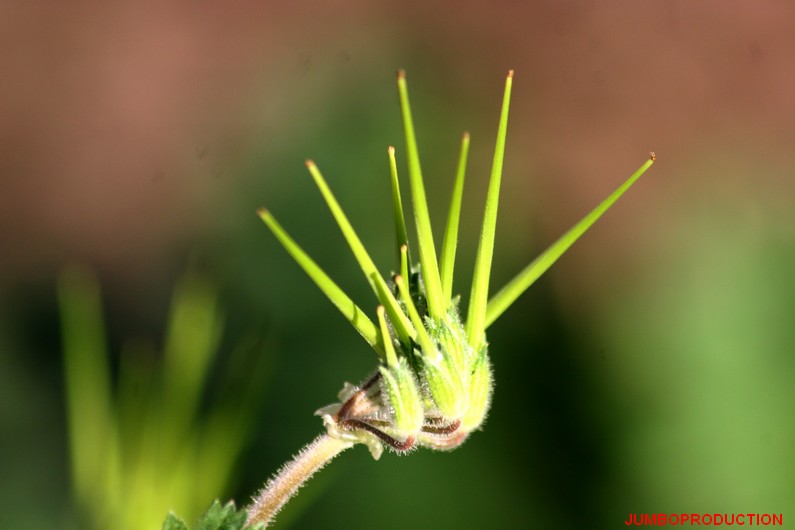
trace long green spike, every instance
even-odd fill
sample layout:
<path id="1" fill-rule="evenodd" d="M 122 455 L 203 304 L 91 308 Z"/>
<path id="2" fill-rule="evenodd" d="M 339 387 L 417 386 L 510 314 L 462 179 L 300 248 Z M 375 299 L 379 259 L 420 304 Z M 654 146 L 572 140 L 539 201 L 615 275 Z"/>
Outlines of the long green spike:
<path id="1" fill-rule="evenodd" d="M 462 137 L 460 153 L 456 175 L 443 242 L 440 264 L 441 281 L 446 304 L 449 306 L 452 296 L 453 277 L 462 199 L 470 139 L 469 133 L 465 132 Z"/>
<path id="2" fill-rule="evenodd" d="M 383 305 L 379 305 L 377 309 L 377 314 L 379 322 L 379 326 L 381 331 L 381 336 L 383 339 L 383 343 L 386 356 L 387 366 L 394 367 L 398 365 L 398 359 L 390 335 L 385 316 L 385 310 Z"/>
<path id="3" fill-rule="evenodd" d="M 425 192 L 413 122 L 409 103 L 407 86 L 404 71 L 398 71 L 397 79 L 401 109 L 403 120 L 413 207 L 418 238 L 420 260 L 430 315 L 434 318 L 441 318 L 446 311 L 446 303 L 443 295 Z"/>
<path id="4" fill-rule="evenodd" d="M 394 305 L 389 305 L 385 306 L 386 313 L 392 323 L 400 341 L 407 346 L 411 343 L 409 339 L 416 339 L 416 333 L 414 328 L 408 318 L 396 302 Z M 378 277 L 375 282 L 379 300 L 387 300 L 389 299 L 396 300 L 392 292 L 384 281 Z M 378 274 L 374 272 L 373 276 Z"/>
<path id="5" fill-rule="evenodd" d="M 371 258 L 352 227 L 350 223 L 319 170 L 313 161 L 309 160 L 305 163 L 310 172 L 349 245 L 374 292 L 379 302 L 384 305 L 391 320 L 402 341 L 407 342 L 411 334 L 411 324 L 401 310 L 394 296 L 387 286 Z"/>
<path id="6" fill-rule="evenodd" d="M 384 352 L 379 344 L 379 333 L 375 325 L 366 315 L 337 285 L 303 250 L 286 232 L 267 209 L 260 209 L 257 213 L 287 251 L 320 289 L 339 310 L 364 339 L 383 357 Z"/>
<path id="7" fill-rule="evenodd" d="M 466 326 L 466 330 L 470 345 L 477 350 L 484 339 L 489 281 L 493 252 L 501 180 L 513 75 L 513 69 L 507 75 L 492 168 L 490 178 L 479 245 L 475 265 Z"/>
<path id="8" fill-rule="evenodd" d="M 650 158 L 620 186 L 602 202 L 549 247 L 504 287 L 489 301 L 486 313 L 485 326 L 489 326 L 531 285 L 565 253 L 568 248 L 590 228 L 651 166 L 657 158 L 652 152 Z"/>
<path id="9" fill-rule="evenodd" d="M 395 156 L 395 148 L 391 145 L 388 150 L 389 163 L 390 167 L 391 187 L 393 203 L 393 212 L 395 224 L 397 245 L 397 252 L 398 260 L 400 260 L 400 247 L 408 245 L 408 239 L 398 178 L 397 166 Z"/>
<path id="10" fill-rule="evenodd" d="M 400 249 L 400 275 L 408 279 L 409 283 L 411 281 L 410 278 L 408 260 L 408 249 L 406 245 L 402 245 Z"/>
<path id="11" fill-rule="evenodd" d="M 400 275 L 395 277 L 395 282 L 398 287 L 401 299 L 406 307 L 412 322 L 417 330 L 417 340 L 424 354 L 429 356 L 437 351 L 424 326 L 424 324 L 412 299 L 405 281 Z"/>
<path id="12" fill-rule="evenodd" d="M 60 309 L 64 355 L 64 371 L 73 485 L 78 496 L 83 500 L 96 498 L 98 488 L 107 488 L 111 470 L 105 467 L 109 460 L 116 455 L 115 440 L 110 369 L 108 363 L 102 315 L 100 287 L 94 277 L 86 270 L 73 266 L 64 270 L 58 279 L 57 290 Z"/>

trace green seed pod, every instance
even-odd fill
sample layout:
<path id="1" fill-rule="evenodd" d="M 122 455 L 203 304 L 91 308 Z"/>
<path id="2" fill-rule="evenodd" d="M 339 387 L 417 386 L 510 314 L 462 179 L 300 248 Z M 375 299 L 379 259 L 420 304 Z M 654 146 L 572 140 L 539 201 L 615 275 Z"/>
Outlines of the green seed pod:
<path id="1" fill-rule="evenodd" d="M 495 149 L 465 321 L 458 313 L 458 297 L 453 295 L 453 275 L 465 171 L 470 139 L 468 133 L 463 134 L 457 172 L 439 259 L 435 246 L 404 72 L 399 72 L 397 81 L 404 132 L 411 198 L 417 244 L 410 253 L 394 147 L 388 149 L 399 271 L 392 284 L 379 272 L 315 163 L 308 160 L 306 164 L 378 301 L 378 324 L 374 323 L 289 236 L 269 212 L 263 209 L 258 213 L 274 235 L 379 356 L 381 364 L 377 373 L 360 387 L 346 386 L 337 403 L 319 410 L 329 435 L 344 441 L 367 444 L 376 459 L 386 444 L 396 451 L 407 451 L 417 444 L 434 449 L 449 450 L 458 447 L 472 431 L 480 428 L 490 408 L 493 383 L 485 333 L 488 327 L 628 190 L 655 161 L 654 154 L 623 184 L 489 299 L 491 270 L 513 74 L 510 70 L 506 79 Z M 411 263 L 411 255 L 419 256 L 419 264 Z"/>

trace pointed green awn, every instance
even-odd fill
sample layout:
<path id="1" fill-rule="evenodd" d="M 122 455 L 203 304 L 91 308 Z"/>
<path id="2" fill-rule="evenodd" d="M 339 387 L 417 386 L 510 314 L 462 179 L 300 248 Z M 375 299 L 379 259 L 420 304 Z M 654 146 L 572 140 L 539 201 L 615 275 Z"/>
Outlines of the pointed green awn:
<path id="1" fill-rule="evenodd" d="M 404 130 L 408 173 L 419 263 L 414 263 L 406 227 L 394 148 L 387 149 L 396 236 L 397 274 L 385 277 L 379 272 L 317 166 L 311 160 L 305 163 L 347 242 L 377 300 L 376 322 L 354 303 L 284 230 L 269 211 L 262 209 L 257 212 L 282 245 L 378 355 L 379 365 L 373 375 L 358 387 L 346 383 L 335 403 L 318 410 L 327 431 L 306 447 L 268 482 L 249 509 L 249 523 L 268 523 L 302 484 L 341 451 L 359 443 L 366 445 L 376 460 L 386 447 L 401 454 L 418 447 L 449 451 L 461 445 L 474 430 L 480 428 L 489 410 L 493 385 L 485 330 L 639 179 L 655 160 L 654 153 L 622 185 L 489 299 L 489 285 L 506 139 L 513 71 L 507 73 L 493 160 L 465 322 L 461 317 L 457 296 L 453 296 L 453 275 L 462 198 L 470 138 L 464 133 L 441 251 L 437 258 L 405 75 L 401 70 L 396 77 Z"/>

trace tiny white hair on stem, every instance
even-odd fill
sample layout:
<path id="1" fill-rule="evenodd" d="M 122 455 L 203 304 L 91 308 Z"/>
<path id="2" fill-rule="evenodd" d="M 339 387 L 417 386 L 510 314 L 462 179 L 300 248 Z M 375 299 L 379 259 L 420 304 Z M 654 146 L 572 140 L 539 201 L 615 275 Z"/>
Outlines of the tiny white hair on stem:
<path id="1" fill-rule="evenodd" d="M 322 434 L 300 450 L 298 454 L 272 477 L 258 494 L 248 510 L 248 525 L 263 523 L 267 526 L 275 517 L 288 500 L 293 497 L 306 481 L 343 451 L 353 446 L 351 442 L 332 437 L 327 434 Z"/>

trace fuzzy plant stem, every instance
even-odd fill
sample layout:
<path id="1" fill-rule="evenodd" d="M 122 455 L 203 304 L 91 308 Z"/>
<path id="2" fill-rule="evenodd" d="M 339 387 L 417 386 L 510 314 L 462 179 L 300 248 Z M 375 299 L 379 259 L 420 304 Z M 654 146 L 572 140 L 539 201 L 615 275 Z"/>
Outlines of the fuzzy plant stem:
<path id="1" fill-rule="evenodd" d="M 289 499 L 293 497 L 303 484 L 335 457 L 344 450 L 352 447 L 353 443 L 322 434 L 305 447 L 288 463 L 283 466 L 274 477 L 269 480 L 248 509 L 248 525 L 263 523 L 267 526 L 286 503 Z"/>

